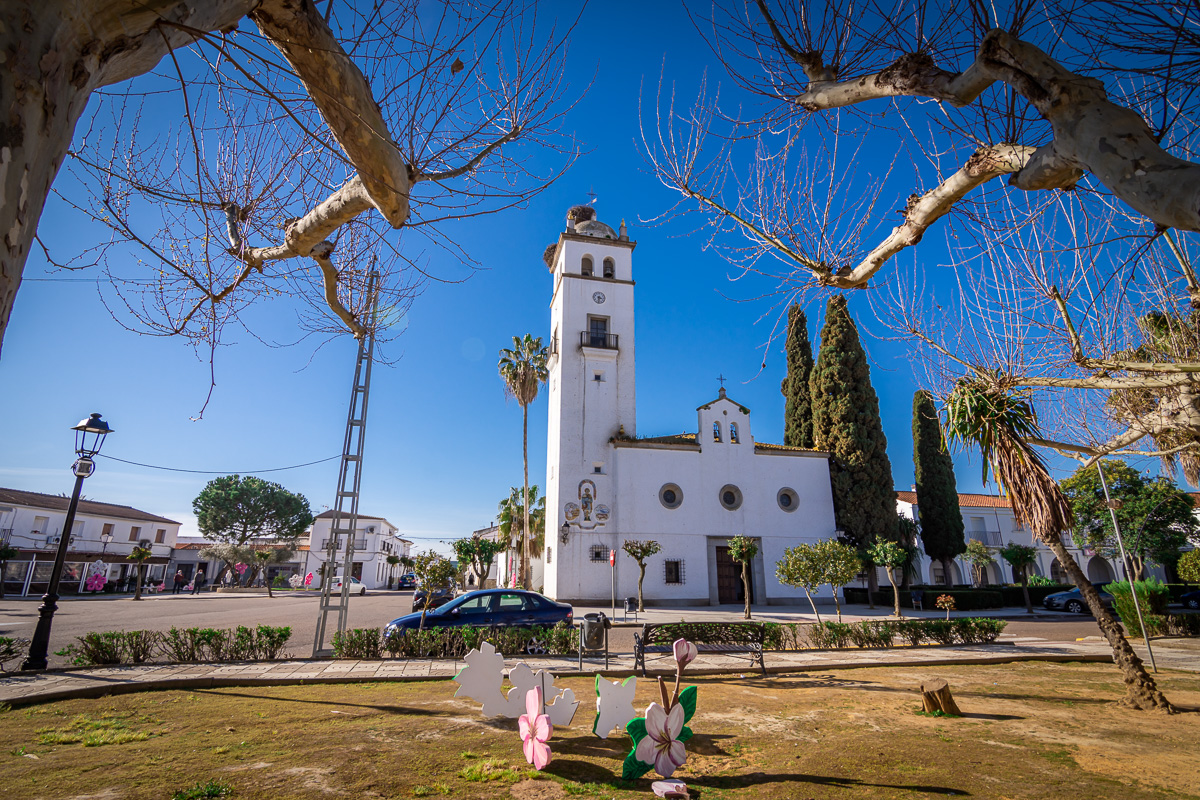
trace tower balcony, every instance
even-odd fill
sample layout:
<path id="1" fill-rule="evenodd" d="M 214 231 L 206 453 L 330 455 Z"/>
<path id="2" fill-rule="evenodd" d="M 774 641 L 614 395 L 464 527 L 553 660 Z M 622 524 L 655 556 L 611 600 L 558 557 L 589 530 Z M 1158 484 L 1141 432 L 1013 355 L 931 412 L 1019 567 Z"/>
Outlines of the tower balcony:
<path id="1" fill-rule="evenodd" d="M 617 334 L 586 331 L 581 331 L 580 336 L 580 348 L 588 347 L 592 348 L 612 350 L 619 350 L 619 337 Z"/>

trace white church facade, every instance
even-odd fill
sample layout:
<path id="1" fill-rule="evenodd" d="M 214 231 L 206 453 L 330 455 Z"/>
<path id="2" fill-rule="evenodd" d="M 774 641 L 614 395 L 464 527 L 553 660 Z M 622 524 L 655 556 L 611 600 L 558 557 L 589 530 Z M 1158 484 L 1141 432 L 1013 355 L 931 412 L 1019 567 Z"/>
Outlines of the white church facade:
<path id="1" fill-rule="evenodd" d="M 826 452 L 755 442 L 749 411 L 720 390 L 717 398 L 698 407 L 695 433 L 639 438 L 636 424 L 633 243 L 622 222 L 619 233 L 598 220 L 569 221 L 546 260 L 553 274 L 548 394 L 549 403 L 545 549 L 542 588 L 546 595 L 568 602 L 601 605 L 637 594 L 638 565 L 621 550 L 623 541 L 654 539 L 663 549 L 648 560 L 643 593 L 648 603 L 707 605 L 742 602 L 741 566 L 728 556 L 728 539 L 740 534 L 759 538 L 761 547 L 752 565 L 752 602 L 759 604 L 803 603 L 803 591 L 778 583 L 774 567 L 787 547 L 831 537 L 836 529 Z M 610 567 L 610 551 L 615 551 L 615 565 Z"/>

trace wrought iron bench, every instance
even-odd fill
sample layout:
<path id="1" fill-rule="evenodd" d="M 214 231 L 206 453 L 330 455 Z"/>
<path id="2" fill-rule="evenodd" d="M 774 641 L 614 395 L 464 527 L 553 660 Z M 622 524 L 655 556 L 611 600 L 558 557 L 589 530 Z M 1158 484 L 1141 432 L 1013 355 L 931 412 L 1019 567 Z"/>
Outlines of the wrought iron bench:
<path id="1" fill-rule="evenodd" d="M 752 664 L 757 664 L 765 675 L 766 670 L 763 656 L 766 628 L 764 624 L 756 622 L 710 622 L 696 623 L 678 622 L 680 623 L 645 624 L 640 634 L 635 634 L 635 671 L 640 669 L 642 677 L 646 675 L 647 654 L 654 654 L 660 658 L 673 657 L 673 644 L 679 637 L 695 644 L 700 654 L 707 653 L 745 655 Z"/>

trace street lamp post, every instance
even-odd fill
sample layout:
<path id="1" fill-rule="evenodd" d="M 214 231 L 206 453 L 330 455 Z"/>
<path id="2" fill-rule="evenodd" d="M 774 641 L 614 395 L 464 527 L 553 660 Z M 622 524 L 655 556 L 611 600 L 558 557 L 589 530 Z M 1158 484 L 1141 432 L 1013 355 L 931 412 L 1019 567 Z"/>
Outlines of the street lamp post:
<path id="1" fill-rule="evenodd" d="M 100 537 L 102 544 L 102 559 L 105 554 L 107 546 L 114 538 L 113 534 L 109 533 L 103 533 Z"/>
<path id="2" fill-rule="evenodd" d="M 21 666 L 23 670 L 46 669 L 49 641 L 53 616 L 57 608 L 58 590 L 74 524 L 79 498 L 84 480 L 94 472 L 95 466 L 93 458 L 99 451 L 107 434 L 113 431 L 98 413 L 94 413 L 73 428 L 76 432 L 76 451 L 78 458 L 71 468 L 77 479 L 68 509 L 63 533 L 60 537 L 47 591 L 39 610 L 39 619 L 31 642 L 29 654 Z"/>

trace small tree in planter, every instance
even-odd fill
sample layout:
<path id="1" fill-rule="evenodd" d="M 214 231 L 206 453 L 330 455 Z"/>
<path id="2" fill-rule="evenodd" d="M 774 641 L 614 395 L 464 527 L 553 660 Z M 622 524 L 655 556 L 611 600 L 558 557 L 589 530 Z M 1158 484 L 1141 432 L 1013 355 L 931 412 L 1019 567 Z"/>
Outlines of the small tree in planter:
<path id="1" fill-rule="evenodd" d="M 899 589 L 895 579 L 895 570 L 904 567 L 909 555 L 905 547 L 897 543 L 879 537 L 868 549 L 872 561 L 877 565 L 885 568 L 887 577 L 893 589 L 894 601 L 894 609 L 893 616 L 902 618 Z"/>
<path id="2" fill-rule="evenodd" d="M 430 550 L 420 554 L 413 559 L 411 568 L 420 584 L 428 592 L 432 592 L 433 588 L 447 585 L 456 575 L 456 567 L 454 563 L 434 551 Z M 419 631 L 423 630 L 428 606 L 428 601 L 422 609 L 419 627 Z"/>
<path id="3" fill-rule="evenodd" d="M 936 601 L 936 606 L 938 609 L 945 610 L 947 622 L 950 618 L 950 612 L 956 609 L 954 597 L 950 595 L 940 595 Z"/>
<path id="4" fill-rule="evenodd" d="M 809 600 L 818 624 L 821 625 L 821 619 L 812 595 L 825 580 L 825 571 L 816 551 L 817 544 L 801 544 L 784 550 L 784 558 L 776 563 L 776 575 L 781 584 L 802 588 Z"/>
<path id="5" fill-rule="evenodd" d="M 999 550 L 999 555 L 1010 564 L 1014 571 L 1020 575 L 1020 583 L 1022 587 L 1027 613 L 1034 613 L 1030 596 L 1028 590 L 1028 568 L 1036 562 L 1037 552 L 1035 547 L 1011 543 Z"/>
<path id="6" fill-rule="evenodd" d="M 742 579 L 745 603 L 744 608 L 744 619 L 752 619 L 751 610 L 752 595 L 750 585 L 750 566 L 759 549 L 757 538 L 739 535 L 730 539 L 728 544 L 729 554 L 732 559 L 742 565 Z"/>
<path id="7" fill-rule="evenodd" d="M 986 545 L 975 539 L 970 539 L 963 557 L 972 566 L 973 580 L 976 586 L 982 586 L 986 567 L 995 559 L 992 552 Z"/>
<path id="8" fill-rule="evenodd" d="M 864 569 L 862 562 L 856 549 L 848 544 L 833 539 L 819 541 L 816 545 L 825 573 L 825 583 L 831 584 L 839 623 L 842 619 L 838 591 L 852 582 Z"/>
<path id="9" fill-rule="evenodd" d="M 389 590 L 393 588 L 394 575 L 395 569 L 400 563 L 401 557 L 395 554 L 389 554 L 385 560 L 389 568 L 388 588 Z"/>
<path id="10" fill-rule="evenodd" d="M 134 547 L 129 556 L 129 560 L 137 564 L 137 579 L 135 593 L 133 600 L 142 600 L 142 590 L 146 567 L 146 561 L 153 556 L 151 548 L 138 547 Z"/>
<path id="11" fill-rule="evenodd" d="M 638 592 L 638 612 L 644 612 L 643 593 L 643 584 L 646 568 L 646 559 L 660 552 L 662 546 L 655 540 L 625 540 L 622 546 L 623 551 L 636 561 L 639 567 Z"/>

